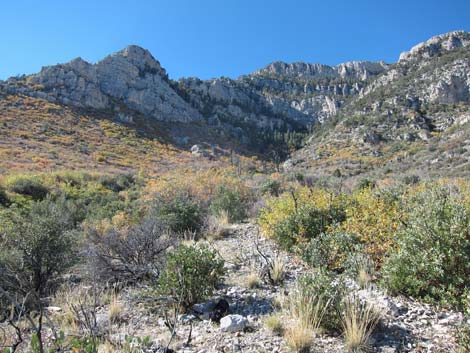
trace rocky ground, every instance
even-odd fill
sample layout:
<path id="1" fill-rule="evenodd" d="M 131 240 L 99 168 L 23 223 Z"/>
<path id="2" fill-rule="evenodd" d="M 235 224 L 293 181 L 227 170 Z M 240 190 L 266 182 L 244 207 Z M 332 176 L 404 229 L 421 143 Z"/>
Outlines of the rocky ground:
<path id="1" fill-rule="evenodd" d="M 195 305 L 193 313 L 177 314 L 175 333 L 170 345 L 174 351 L 187 353 L 236 352 L 286 352 L 290 351 L 283 337 L 272 332 L 266 328 L 264 321 L 267 316 L 279 310 L 279 302 L 286 296 L 298 277 L 309 270 L 300 260 L 279 250 L 271 240 L 260 236 L 257 227 L 251 224 L 243 224 L 231 227 L 227 235 L 223 238 L 210 242 L 210 246 L 217 250 L 225 261 L 226 273 L 223 284 L 216 292 L 211 300 Z M 456 352 L 453 330 L 463 319 L 461 313 L 439 310 L 429 305 L 419 303 L 409 298 L 399 297 L 391 297 L 373 286 L 366 290 L 358 290 L 359 294 L 376 303 L 382 309 L 382 319 L 374 335 L 372 352 L 388 353 L 397 352 L 425 352 L 429 353 L 444 352 Z M 125 289 L 120 293 L 119 302 L 122 306 L 117 319 L 111 325 L 109 318 L 110 309 L 109 304 L 101 307 L 97 314 L 97 322 L 114 343 L 132 341 L 132 337 L 150 336 L 147 352 L 163 352 L 170 341 L 170 331 L 165 324 L 165 319 L 158 314 L 153 300 L 143 289 Z M 247 279 L 254 274 L 259 273 L 264 264 L 264 256 L 272 259 L 279 258 L 285 263 L 286 277 L 282 285 L 274 286 L 262 283 L 254 289 L 247 286 Z M 341 335 L 318 335 L 311 352 L 346 352 Z M 229 304 L 228 313 L 224 313 L 220 324 L 212 322 L 208 317 L 220 299 L 225 299 Z M 52 316 L 63 315 L 60 308 L 55 308 Z M 111 352 L 103 349 L 107 353 Z"/>

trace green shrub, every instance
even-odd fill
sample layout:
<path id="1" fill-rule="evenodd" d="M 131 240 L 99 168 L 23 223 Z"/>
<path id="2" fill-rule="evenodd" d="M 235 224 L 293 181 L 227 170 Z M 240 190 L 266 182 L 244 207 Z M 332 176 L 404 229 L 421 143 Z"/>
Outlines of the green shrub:
<path id="1" fill-rule="evenodd" d="M 304 275 L 298 279 L 298 288 L 304 295 L 321 298 L 326 307 L 321 321 L 321 326 L 325 329 L 329 331 L 339 332 L 341 328 L 341 323 L 340 310 L 341 300 L 345 291 L 345 287 L 344 282 L 341 277 L 335 275 L 329 271 L 325 270 L 321 270 L 312 275 Z"/>
<path id="2" fill-rule="evenodd" d="M 260 190 L 263 195 L 269 195 L 278 197 L 280 195 L 282 186 L 280 182 L 279 181 L 270 179 L 271 180 L 268 180 L 262 185 Z"/>
<path id="3" fill-rule="evenodd" d="M 310 241 L 306 246 L 301 248 L 301 254 L 303 259 L 310 265 L 314 267 L 324 267 L 329 270 L 338 272 L 342 272 L 346 269 L 345 262 L 350 254 L 356 252 L 359 248 L 359 240 L 357 236 L 340 232 L 325 232 L 310 240 Z"/>
<path id="4" fill-rule="evenodd" d="M 306 205 L 288 215 L 283 221 L 276 225 L 273 231 L 273 238 L 285 249 L 290 249 L 297 244 L 317 237 L 322 233 L 326 231 L 328 226 L 334 223 L 342 221 L 345 218 L 344 211 L 335 207 L 331 207 L 328 209 L 321 209 L 310 205 Z"/>
<path id="5" fill-rule="evenodd" d="M 373 180 L 365 178 L 364 178 L 360 180 L 359 180 L 356 186 L 356 189 L 360 190 L 365 189 L 371 189 L 376 187 L 376 182 Z"/>
<path id="6" fill-rule="evenodd" d="M 159 279 L 158 291 L 162 294 L 172 296 L 174 302 L 179 304 L 185 309 L 189 308 L 194 304 L 210 296 L 223 275 L 223 260 L 219 258 L 216 252 L 205 247 L 201 247 L 180 245 L 174 252 L 168 255 L 166 266 Z"/>
<path id="7" fill-rule="evenodd" d="M 22 176 L 13 179 L 8 182 L 8 186 L 9 190 L 13 192 L 21 195 L 28 196 L 37 201 L 42 200 L 46 197 L 49 192 L 48 188 L 43 185 L 40 181 L 33 177 Z"/>
<path id="8" fill-rule="evenodd" d="M 463 309 L 466 321 L 459 327 L 458 326 L 456 334 L 458 349 L 458 353 L 465 353 L 470 352 L 470 291 L 463 296 Z"/>
<path id="9" fill-rule="evenodd" d="M 33 301 L 37 304 L 39 298 L 50 293 L 54 288 L 53 279 L 69 268 L 76 261 L 77 239 L 76 228 L 78 219 L 74 218 L 76 208 L 72 203 L 63 199 L 53 201 L 48 198 L 42 201 L 33 202 L 29 211 L 25 212 L 10 209 L 7 216 L 8 221 L 0 222 L 0 280 L 0 287 L 7 292 L 20 303 L 24 300 Z"/>
<path id="10" fill-rule="evenodd" d="M 10 205 L 10 201 L 4 189 L 0 187 L 0 205 L 6 207 L 8 207 Z"/>
<path id="11" fill-rule="evenodd" d="M 180 234 L 188 231 L 191 232 L 200 232 L 204 222 L 205 211 L 198 201 L 192 198 L 186 193 L 181 192 L 169 201 L 158 201 L 156 213 L 161 220 L 167 223 L 170 229 L 175 233 Z"/>
<path id="12" fill-rule="evenodd" d="M 212 211 L 215 215 L 220 216 L 226 214 L 229 222 L 237 222 L 242 221 L 246 217 L 247 213 L 247 208 L 249 201 L 247 196 L 243 196 L 239 190 L 233 189 L 233 190 L 228 187 L 224 185 L 220 185 L 217 189 L 214 198 L 211 203 L 210 207 Z"/>
<path id="13" fill-rule="evenodd" d="M 118 192 L 126 190 L 130 188 L 134 183 L 134 176 L 131 174 L 120 174 L 115 176 L 111 175 L 103 175 L 99 177 L 99 181 L 101 185 L 110 190 L 114 192 Z"/>
<path id="14" fill-rule="evenodd" d="M 462 195 L 452 191 L 450 187 L 436 186 L 429 186 L 426 190 L 417 193 L 412 199 L 408 207 L 409 216 L 404 227 L 398 232 L 398 250 L 394 252 L 384 266 L 383 271 L 384 283 L 390 290 L 425 299 L 425 300 L 445 304 L 459 305 L 464 291 L 470 287 L 470 210 L 465 207 Z"/>

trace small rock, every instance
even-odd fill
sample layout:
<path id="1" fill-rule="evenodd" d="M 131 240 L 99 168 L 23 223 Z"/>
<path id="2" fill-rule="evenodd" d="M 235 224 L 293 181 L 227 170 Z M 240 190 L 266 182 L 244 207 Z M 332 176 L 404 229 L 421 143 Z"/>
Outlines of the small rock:
<path id="1" fill-rule="evenodd" d="M 220 320 L 220 327 L 222 331 L 229 332 L 236 332 L 244 330 L 247 324 L 248 320 L 244 317 L 240 315 L 227 315 Z"/>

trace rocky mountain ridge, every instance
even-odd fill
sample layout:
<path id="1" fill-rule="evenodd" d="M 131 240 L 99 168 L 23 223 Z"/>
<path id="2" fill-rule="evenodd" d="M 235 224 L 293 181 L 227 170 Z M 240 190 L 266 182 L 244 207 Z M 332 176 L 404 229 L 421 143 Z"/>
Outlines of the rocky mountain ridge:
<path id="1" fill-rule="evenodd" d="M 14 78 L 7 81 L 4 89 L 11 92 L 24 94 L 46 99 L 52 102 L 58 102 L 68 105 L 98 109 L 113 109 L 118 112 L 120 105 L 124 105 L 131 109 L 160 121 L 194 122 L 201 118 L 199 112 L 192 108 L 171 88 L 166 72 L 147 50 L 136 46 L 130 46 L 107 57 L 95 64 L 91 64 L 79 58 L 75 59 L 68 63 L 45 67 L 38 73 L 18 80 Z"/>
<path id="2" fill-rule="evenodd" d="M 434 37 L 402 54 L 399 61 L 372 81 L 358 94 L 351 98 L 331 120 L 321 128 L 319 133 L 313 135 L 305 148 L 295 154 L 289 164 L 309 168 L 322 169 L 328 163 L 330 172 L 336 168 L 341 169 L 349 175 L 376 170 L 407 170 L 412 169 L 425 174 L 468 175 L 470 156 L 470 34 L 463 31 L 457 31 Z"/>
<path id="3" fill-rule="evenodd" d="M 67 63 L 43 68 L 38 74 L 14 78 L 0 83 L 0 91 L 31 96 L 62 104 L 107 111 L 111 118 L 127 113 L 132 121 L 132 111 L 159 121 L 203 124 L 221 136 L 233 138 L 248 146 L 273 148 L 281 140 L 272 138 L 276 132 L 284 133 L 295 131 L 305 135 L 310 131 L 314 132 L 305 148 L 292 156 L 292 164 L 310 167 L 318 160 L 328 160 L 339 152 L 354 148 L 354 156 L 360 159 L 401 159 L 396 154 L 404 152 L 408 147 L 392 147 L 398 144 L 429 144 L 458 139 L 457 148 L 461 151 L 462 165 L 468 163 L 468 140 L 466 139 L 470 117 L 470 32 L 454 31 L 434 37 L 413 47 L 410 51 L 401 54 L 397 64 L 388 64 L 381 62 L 349 62 L 333 66 L 319 64 L 274 62 L 259 70 L 236 79 L 222 78 L 203 80 L 196 78 L 184 78 L 177 81 L 170 80 L 158 61 L 146 50 L 136 46 L 130 46 L 92 65 L 79 58 Z M 457 136 L 453 130 L 463 130 Z M 325 154 L 324 146 L 330 146 Z"/>

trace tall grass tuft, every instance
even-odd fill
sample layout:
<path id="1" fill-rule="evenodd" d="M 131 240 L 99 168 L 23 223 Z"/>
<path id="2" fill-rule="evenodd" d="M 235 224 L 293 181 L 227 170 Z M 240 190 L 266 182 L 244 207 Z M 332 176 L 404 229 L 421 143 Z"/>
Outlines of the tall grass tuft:
<path id="1" fill-rule="evenodd" d="M 367 352 L 370 348 L 370 343 L 371 336 L 381 317 L 380 312 L 375 304 L 362 300 L 356 296 L 353 295 L 345 298 L 343 302 L 342 323 L 344 337 L 346 347 L 350 353 Z"/>

